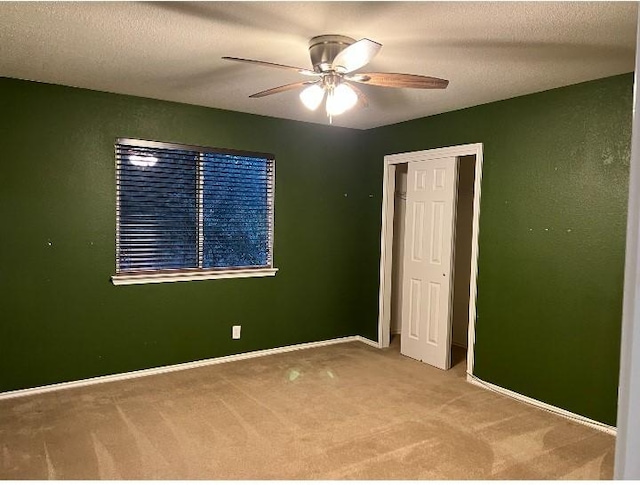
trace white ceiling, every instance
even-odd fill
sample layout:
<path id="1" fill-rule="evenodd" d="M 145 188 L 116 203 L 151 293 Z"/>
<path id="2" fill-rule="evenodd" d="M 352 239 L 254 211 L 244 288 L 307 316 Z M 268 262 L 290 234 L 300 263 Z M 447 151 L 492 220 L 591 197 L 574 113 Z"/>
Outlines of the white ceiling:
<path id="1" fill-rule="evenodd" d="M 305 110 L 294 91 L 249 100 L 250 93 L 305 79 L 297 73 L 221 60 L 222 56 L 244 57 L 309 68 L 308 39 L 320 34 L 342 34 L 358 39 L 367 37 L 384 45 L 379 54 L 363 71 L 382 71 L 419 74 L 449 79 L 451 85 L 445 90 L 398 89 L 363 86 L 371 105 L 334 118 L 334 125 L 364 129 L 408 120 L 634 70 L 637 4 L 633 2 L 373 2 L 0 2 L 0 76 L 19 78 L 173 101 L 309 122 L 328 123 L 325 113 Z"/>

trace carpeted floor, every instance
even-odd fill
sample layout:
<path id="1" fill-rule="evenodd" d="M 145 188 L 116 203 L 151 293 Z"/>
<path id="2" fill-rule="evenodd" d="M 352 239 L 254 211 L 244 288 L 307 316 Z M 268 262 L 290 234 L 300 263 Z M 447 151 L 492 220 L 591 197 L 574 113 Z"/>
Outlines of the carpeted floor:
<path id="1" fill-rule="evenodd" d="M 396 346 L 383 351 L 355 342 L 322 347 L 166 374 L 0 401 L 0 479 L 530 479 L 611 479 L 615 438 L 611 436 L 464 382 L 465 361 L 461 359 L 451 371 L 440 371 L 400 355 Z"/>

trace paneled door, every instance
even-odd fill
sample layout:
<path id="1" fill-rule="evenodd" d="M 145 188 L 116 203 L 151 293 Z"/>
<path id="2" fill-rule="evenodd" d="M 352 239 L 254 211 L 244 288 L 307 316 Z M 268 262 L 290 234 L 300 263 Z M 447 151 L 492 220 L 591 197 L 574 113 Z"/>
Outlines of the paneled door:
<path id="1" fill-rule="evenodd" d="M 450 322 L 454 235 L 455 207 L 457 184 L 457 157 L 449 157 L 424 161 L 411 161 L 408 165 L 403 271 L 401 349 L 402 354 L 445 370 L 450 367 L 451 326 Z"/>

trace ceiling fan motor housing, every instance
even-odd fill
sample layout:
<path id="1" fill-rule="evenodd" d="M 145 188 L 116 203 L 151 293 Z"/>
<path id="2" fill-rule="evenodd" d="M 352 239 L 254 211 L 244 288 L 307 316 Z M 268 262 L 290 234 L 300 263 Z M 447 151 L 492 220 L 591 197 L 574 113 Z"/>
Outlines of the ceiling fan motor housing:
<path id="1" fill-rule="evenodd" d="M 309 51 L 311 60 L 313 67 L 316 72 L 323 72 L 330 69 L 337 54 L 350 45 L 356 42 L 355 39 L 346 36 L 338 35 L 322 35 L 311 38 L 309 42 Z"/>

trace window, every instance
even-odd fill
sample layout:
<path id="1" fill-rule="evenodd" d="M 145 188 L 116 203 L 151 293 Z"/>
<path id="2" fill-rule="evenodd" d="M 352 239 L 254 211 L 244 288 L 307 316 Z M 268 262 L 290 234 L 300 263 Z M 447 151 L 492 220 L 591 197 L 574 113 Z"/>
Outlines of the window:
<path id="1" fill-rule="evenodd" d="M 274 157 L 270 155 L 129 139 L 118 139 L 115 146 L 117 199 L 116 216 L 116 275 L 112 277 L 113 284 L 127 284 L 255 276 L 273 276 L 277 270 L 273 266 L 273 231 Z"/>

